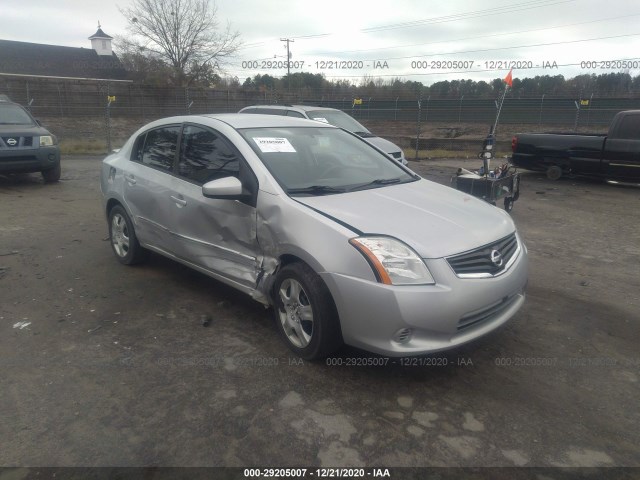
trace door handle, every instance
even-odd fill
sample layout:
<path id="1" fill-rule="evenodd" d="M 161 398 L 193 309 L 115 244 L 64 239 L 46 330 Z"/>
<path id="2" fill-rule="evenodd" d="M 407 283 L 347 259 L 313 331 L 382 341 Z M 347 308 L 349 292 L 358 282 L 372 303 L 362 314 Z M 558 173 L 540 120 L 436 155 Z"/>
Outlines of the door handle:
<path id="1" fill-rule="evenodd" d="M 133 185 L 134 184 L 136 184 L 136 180 L 134 176 L 132 175 L 126 175 L 125 173 L 124 177 L 127 182 Z"/>
<path id="2" fill-rule="evenodd" d="M 187 205 L 187 201 L 182 198 L 177 197 L 172 195 L 170 198 L 180 207 L 186 206 Z"/>

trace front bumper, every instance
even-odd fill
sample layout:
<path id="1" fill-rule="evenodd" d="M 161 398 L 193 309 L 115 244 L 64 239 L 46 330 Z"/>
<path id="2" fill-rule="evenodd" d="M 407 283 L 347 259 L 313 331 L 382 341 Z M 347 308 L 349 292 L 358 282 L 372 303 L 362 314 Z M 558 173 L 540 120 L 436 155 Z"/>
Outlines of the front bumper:
<path id="1" fill-rule="evenodd" d="M 333 295 L 340 318 L 343 337 L 346 344 L 384 355 L 394 357 L 427 354 L 450 349 L 472 341 L 498 328 L 512 318 L 524 303 L 528 272 L 527 252 L 523 245 L 516 260 L 508 270 L 497 277 L 490 278 L 464 279 L 457 277 L 445 259 L 427 260 L 427 265 L 436 281 L 436 285 L 410 286 L 391 286 L 343 275 L 327 273 L 321 275 Z"/>
<path id="2" fill-rule="evenodd" d="M 40 172 L 54 168 L 60 163 L 60 151 L 58 146 L 48 146 L 50 147 L 5 149 L 0 150 L 0 173 L 23 173 Z"/>

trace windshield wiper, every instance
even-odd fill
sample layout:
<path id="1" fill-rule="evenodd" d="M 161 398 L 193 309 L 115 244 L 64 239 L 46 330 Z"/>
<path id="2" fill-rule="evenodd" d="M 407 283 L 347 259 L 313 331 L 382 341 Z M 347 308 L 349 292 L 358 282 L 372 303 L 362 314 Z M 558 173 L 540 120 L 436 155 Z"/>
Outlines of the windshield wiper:
<path id="1" fill-rule="evenodd" d="M 398 178 L 388 178 L 386 179 L 377 179 L 370 182 L 352 187 L 349 191 L 354 191 L 361 190 L 380 185 L 387 185 L 399 183 L 404 179 Z"/>
<path id="2" fill-rule="evenodd" d="M 344 193 L 347 189 L 334 187 L 323 185 L 311 185 L 311 186 L 296 188 L 291 188 L 287 189 L 287 194 L 303 194 L 320 195 L 340 193 Z"/>

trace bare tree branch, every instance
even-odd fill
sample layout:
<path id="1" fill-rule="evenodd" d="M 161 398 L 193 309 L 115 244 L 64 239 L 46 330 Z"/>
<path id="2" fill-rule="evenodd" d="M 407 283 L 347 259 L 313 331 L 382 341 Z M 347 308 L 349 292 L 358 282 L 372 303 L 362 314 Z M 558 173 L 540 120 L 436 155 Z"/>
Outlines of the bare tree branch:
<path id="1" fill-rule="evenodd" d="M 118 8 L 127 21 L 130 37 L 125 40 L 127 50 L 131 51 L 146 52 L 150 55 L 165 62 L 173 69 L 176 83 L 187 86 L 200 78 L 205 71 L 210 75 L 215 74 L 225 60 L 233 56 L 241 45 L 239 32 L 234 32 L 228 24 L 225 29 L 220 31 L 216 5 L 207 0 L 133 0 L 130 7 Z"/>

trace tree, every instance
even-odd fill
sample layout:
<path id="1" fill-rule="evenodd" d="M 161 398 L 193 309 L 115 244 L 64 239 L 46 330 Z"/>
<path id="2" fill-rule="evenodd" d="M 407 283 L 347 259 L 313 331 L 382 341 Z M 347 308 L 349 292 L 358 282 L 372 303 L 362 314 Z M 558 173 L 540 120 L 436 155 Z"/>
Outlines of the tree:
<path id="1" fill-rule="evenodd" d="M 161 86 L 166 86 L 172 77 L 172 69 L 161 59 L 146 55 L 137 49 L 130 46 L 121 37 L 116 37 L 116 42 L 119 52 L 119 58 L 124 68 L 129 72 L 130 76 L 135 82 Z"/>
<path id="2" fill-rule="evenodd" d="M 223 29 L 219 29 L 219 25 L 216 6 L 208 0 L 133 0 L 130 7 L 119 9 L 128 22 L 127 30 L 131 35 L 126 41 L 125 50 L 134 50 L 151 57 L 161 60 L 172 68 L 174 84 L 187 86 L 199 81 L 204 83 L 220 70 L 220 64 L 233 55 L 240 46 L 239 33 L 232 31 L 229 24 Z"/>

